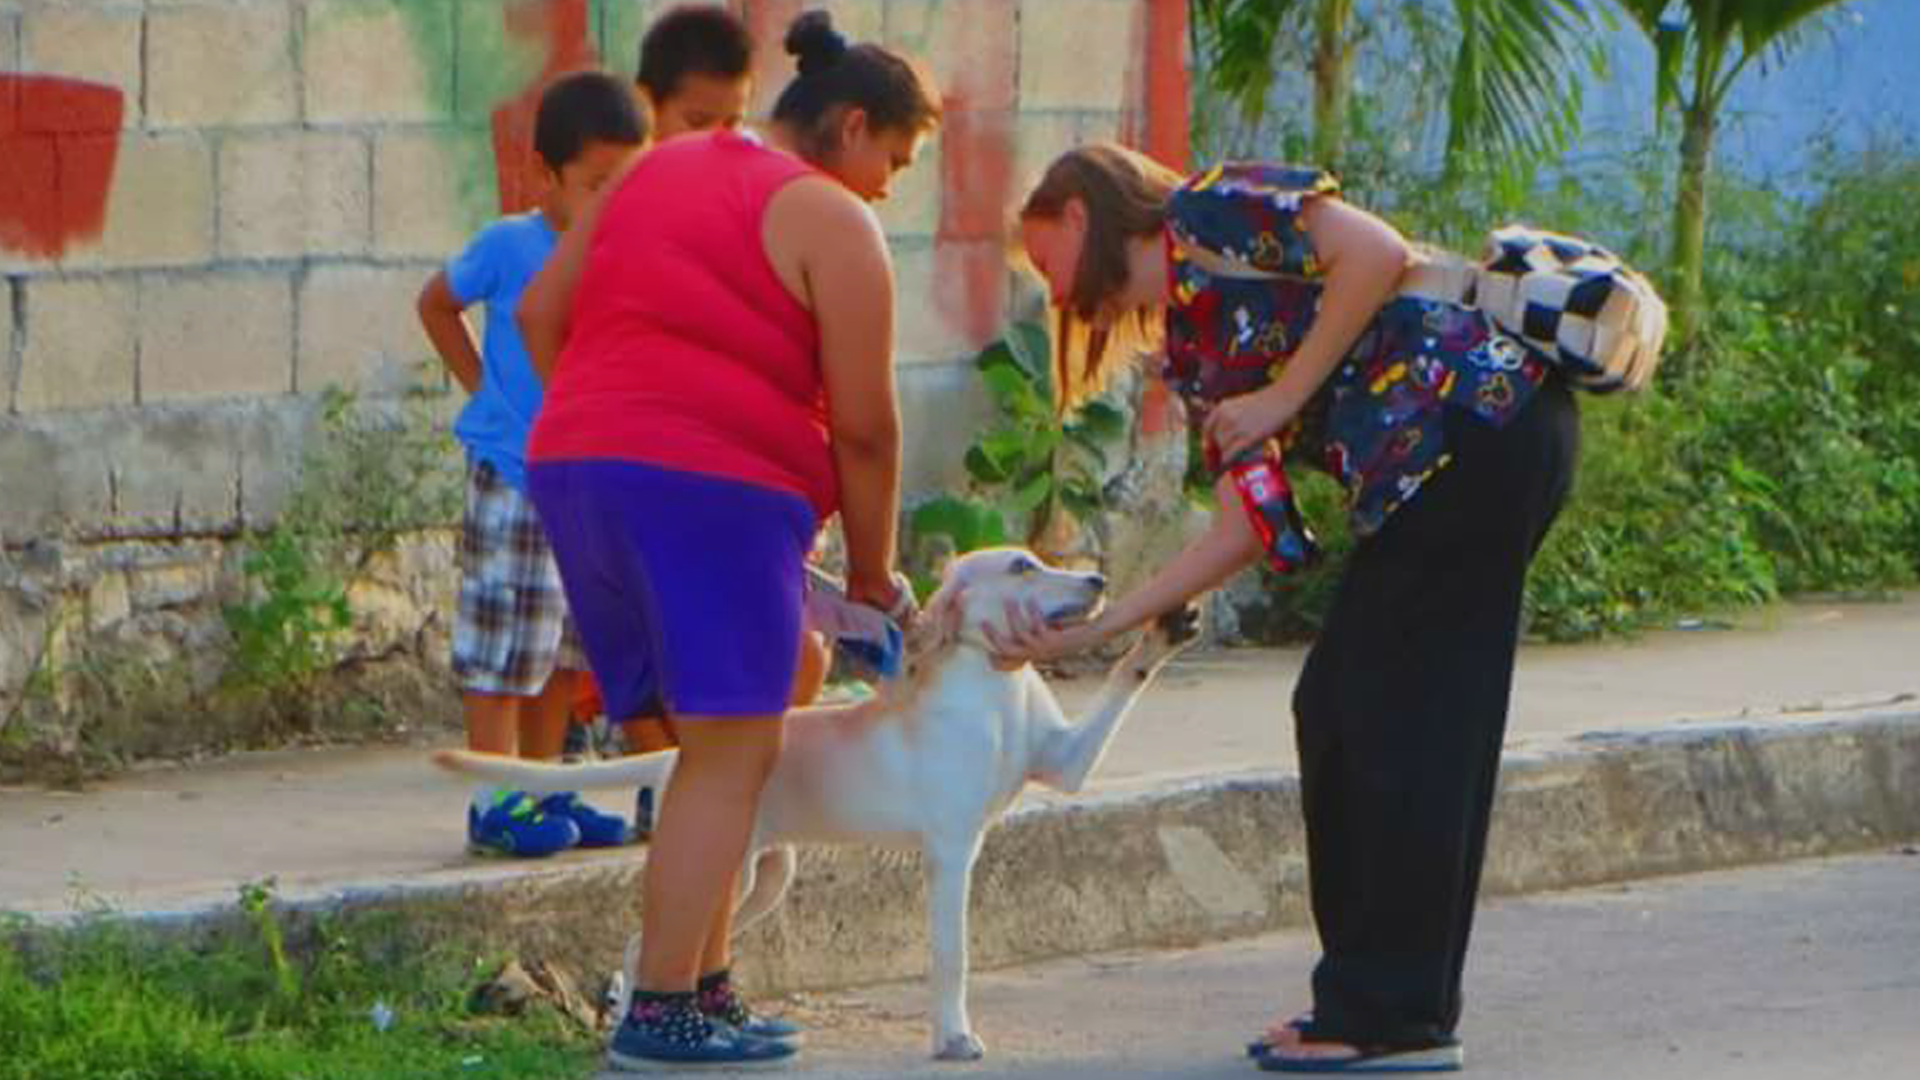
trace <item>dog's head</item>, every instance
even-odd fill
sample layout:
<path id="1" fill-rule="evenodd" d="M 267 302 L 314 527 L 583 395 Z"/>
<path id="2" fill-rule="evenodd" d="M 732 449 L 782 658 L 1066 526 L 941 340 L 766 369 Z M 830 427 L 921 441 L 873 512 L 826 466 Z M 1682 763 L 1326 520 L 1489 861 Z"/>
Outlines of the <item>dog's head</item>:
<path id="1" fill-rule="evenodd" d="M 974 551 L 954 559 L 946 568 L 941 585 L 922 616 L 913 651 L 925 653 L 953 644 L 988 647 L 983 627 L 991 626 L 996 633 L 1007 634 L 1007 608 L 1035 608 L 1046 621 L 1059 627 L 1086 620 L 1099 609 L 1107 581 L 1099 574 L 1068 571 L 1050 567 L 1030 552 L 1016 548 L 993 548 Z"/>

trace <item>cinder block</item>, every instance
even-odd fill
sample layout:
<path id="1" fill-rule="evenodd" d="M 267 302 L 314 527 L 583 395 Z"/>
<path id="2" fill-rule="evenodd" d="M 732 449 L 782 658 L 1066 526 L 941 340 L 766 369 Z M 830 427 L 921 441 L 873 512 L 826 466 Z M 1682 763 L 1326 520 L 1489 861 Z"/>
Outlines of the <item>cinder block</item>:
<path id="1" fill-rule="evenodd" d="M 374 144 L 373 235 L 375 253 L 385 258 L 445 258 L 458 251 L 481 222 L 489 216 L 491 189 L 478 186 L 492 163 L 477 142 L 479 136 L 458 134 L 443 130 L 395 131 L 378 135 Z"/>
<path id="2" fill-rule="evenodd" d="M 1012 109 L 1018 104 L 1020 4 L 1015 0 L 892 0 L 887 9 L 886 44 L 927 64 L 949 108 L 975 110 Z M 1028 11 L 1047 4 L 1030 2 L 1025 5 Z"/>
<path id="3" fill-rule="evenodd" d="M 805 10 L 822 7 L 831 13 L 836 29 L 854 43 L 882 41 L 885 23 L 884 0 L 746 0 L 744 15 L 757 43 L 753 63 L 754 93 L 751 114 L 762 117 L 770 114 L 775 100 L 796 72 L 794 61 L 784 50 L 783 41 L 792 21 Z"/>
<path id="4" fill-rule="evenodd" d="M 894 346 L 897 365 L 948 362 L 968 358 L 998 334 L 1005 305 L 1007 266 L 1004 248 L 997 242 L 977 241 L 934 245 L 917 242 L 896 244 L 892 253 L 897 297 Z"/>
<path id="5" fill-rule="evenodd" d="M 436 266 L 430 262 L 398 267 L 338 266 L 317 267 L 310 271 L 299 287 L 299 334 L 295 386 L 301 394 L 317 393 L 331 384 L 348 389 L 392 392 L 439 376 L 427 372 L 432 353 L 416 318 L 413 300 Z"/>
<path id="6" fill-rule="evenodd" d="M 1144 65 L 1143 8 L 1138 0 L 1047 0 L 1023 5 L 1020 22 L 1019 73 L 1020 104 L 1023 109 L 1119 109 L 1127 104 L 1131 78 Z"/>
<path id="7" fill-rule="evenodd" d="M 247 0 L 243 3 L 169 3 L 150 6 L 147 31 L 147 120 L 150 126 L 212 126 L 287 123 L 298 119 L 298 78 L 295 66 L 292 5 L 286 0 Z"/>
<path id="8" fill-rule="evenodd" d="M 1032 115 L 1024 114 L 1018 117 L 1014 137 L 1013 189 L 1017 199 L 1024 199 L 1037 183 L 1049 165 L 1063 152 L 1083 142 L 1079 119 L 1074 115 L 1052 114 Z"/>
<path id="9" fill-rule="evenodd" d="M 89 456 L 103 457 L 114 478 L 113 529 L 121 535 L 176 535 L 182 532 L 202 532 L 231 529 L 239 520 L 238 461 L 243 405 L 222 403 L 141 409 L 130 423 L 113 424 L 99 444 L 88 449 Z"/>
<path id="10" fill-rule="evenodd" d="M 0 70 L 22 70 L 19 48 L 21 15 L 19 11 L 12 6 L 0 7 Z M 4 125 L 0 123 L 0 130 L 5 130 Z M 4 108 L 4 104 L 0 104 L 0 108 Z"/>
<path id="11" fill-rule="evenodd" d="M 238 481 L 242 522 L 251 529 L 269 525 L 285 505 L 296 484 L 303 451 L 317 424 L 319 401 L 312 397 L 284 397 L 247 402 L 238 433 Z"/>
<path id="12" fill-rule="evenodd" d="M 141 281 L 139 316 L 140 395 L 142 403 L 285 394 L 292 391 L 292 286 L 286 273 L 209 272 L 186 275 L 153 275 Z"/>
<path id="13" fill-rule="evenodd" d="M 7 497 L 0 500 L 0 540 L 11 546 L 67 533 L 72 521 L 101 520 L 110 513 L 113 493 L 106 467 L 83 459 L 67 434 L 73 427 L 68 416 L 52 417 L 22 416 L 0 426 L 0 476 L 7 477 Z"/>
<path id="14" fill-rule="evenodd" d="M 938 231 L 941 214 L 943 164 L 942 156 L 943 140 L 938 132 L 923 140 L 916 163 L 893 178 L 890 197 L 874 208 L 890 237 L 930 237 Z"/>
<path id="15" fill-rule="evenodd" d="M 120 140 L 112 187 L 107 203 L 105 228 L 97 244 L 75 246 L 61 263 L 66 268 L 117 268 L 196 265 L 209 262 L 213 254 L 214 210 L 212 149 L 205 138 L 196 131 L 159 134 L 126 133 Z"/>
<path id="16" fill-rule="evenodd" d="M 438 120 L 451 114 L 454 66 L 452 2 L 440 0 L 309 0 L 301 43 L 307 121 L 318 123 Z"/>
<path id="17" fill-rule="evenodd" d="M 126 405 L 135 403 L 136 335 L 136 289 L 131 279 L 120 277 L 48 277 L 30 278 L 16 285 L 25 290 L 24 344 L 14 407 L 21 413 Z"/>
<path id="18" fill-rule="evenodd" d="M 899 371 L 897 382 L 903 433 L 902 487 L 908 494 L 933 492 L 962 485 L 966 478 L 962 449 L 974 441 L 993 413 L 992 403 L 972 362 L 965 361 L 916 364 Z"/>
<path id="19" fill-rule="evenodd" d="M 219 255 L 224 258 L 294 258 L 302 256 L 359 255 L 369 251 L 371 230 L 370 146 L 364 137 L 356 133 L 308 130 L 237 133 L 223 137 L 219 150 Z"/>
<path id="20" fill-rule="evenodd" d="M 591 25 L 584 28 L 589 36 L 584 42 L 553 42 L 552 31 L 567 32 L 573 28 L 555 25 L 546 15 L 564 6 L 565 0 L 520 8 L 490 0 L 462 0 L 454 11 L 455 62 L 454 113 L 464 121 L 486 122 L 493 110 L 504 101 L 523 91 L 542 71 L 550 47 L 566 46 L 577 54 L 582 47 L 592 50 Z M 587 5 L 579 3 L 573 15 L 583 14 Z"/>
<path id="21" fill-rule="evenodd" d="M 129 128 L 141 124 L 142 76 L 141 42 L 143 7 L 137 3 L 94 2 L 78 3 L 67 0 L 35 0 L 23 7 L 20 36 L 20 64 L 25 71 L 93 82 L 120 89 L 126 102 L 121 122 Z"/>
<path id="22" fill-rule="evenodd" d="M 637 73 L 640 42 L 655 18 L 671 5 L 663 0 L 605 0 L 600 45 L 600 53 L 606 69 L 629 80 Z"/>

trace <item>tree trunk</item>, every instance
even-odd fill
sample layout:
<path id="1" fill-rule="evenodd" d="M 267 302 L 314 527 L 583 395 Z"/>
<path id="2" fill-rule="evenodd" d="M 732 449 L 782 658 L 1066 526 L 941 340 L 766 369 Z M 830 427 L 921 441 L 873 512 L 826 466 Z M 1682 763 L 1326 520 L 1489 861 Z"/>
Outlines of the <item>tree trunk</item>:
<path id="1" fill-rule="evenodd" d="M 1686 108 L 1681 146 L 1681 167 L 1675 207 L 1672 257 L 1675 292 L 1672 308 L 1672 329 L 1676 343 L 1687 343 L 1699 325 L 1703 300 L 1702 270 L 1707 212 L 1707 190 L 1715 125 L 1713 102 L 1697 99 Z"/>
<path id="2" fill-rule="evenodd" d="M 1316 37 L 1312 66 L 1314 81 L 1313 145 L 1314 164 L 1328 168 L 1336 167 L 1342 152 L 1351 79 L 1352 51 L 1346 32 L 1352 14 L 1353 0 L 1319 0 L 1315 13 Z"/>

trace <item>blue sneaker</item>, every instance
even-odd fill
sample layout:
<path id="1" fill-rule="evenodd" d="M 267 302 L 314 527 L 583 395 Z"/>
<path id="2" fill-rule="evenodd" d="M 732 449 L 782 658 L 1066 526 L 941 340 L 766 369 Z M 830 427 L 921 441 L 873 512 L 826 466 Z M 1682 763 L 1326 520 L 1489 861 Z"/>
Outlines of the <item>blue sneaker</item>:
<path id="1" fill-rule="evenodd" d="M 629 830 L 626 820 L 617 815 L 600 811 L 585 803 L 575 792 L 549 794 L 538 803 L 538 810 L 546 816 L 571 820 L 579 832 L 578 845 L 585 848 L 597 848 L 621 846 L 631 842 L 634 834 Z"/>
<path id="2" fill-rule="evenodd" d="M 706 1019 L 696 1006 L 692 994 L 636 1001 L 613 1038 L 608 1051 L 608 1065 L 620 1071 L 661 1071 L 703 1066 L 718 1066 L 736 1069 L 775 1066 L 796 1054 L 796 1048 L 788 1044 L 751 1037 Z"/>
<path id="3" fill-rule="evenodd" d="M 731 985 L 729 971 L 724 970 L 702 977 L 697 986 L 697 1002 L 700 1011 L 709 1021 L 727 1026 L 744 1035 L 756 1038 L 796 1043 L 800 1041 L 804 1031 L 799 1025 L 790 1021 L 757 1013 L 747 1006 Z"/>
<path id="4" fill-rule="evenodd" d="M 468 839 L 470 851 L 476 854 L 537 858 L 549 856 L 576 846 L 581 840 L 580 829 L 568 817 L 543 814 L 530 796 L 523 792 L 501 792 L 484 813 L 474 807 L 469 807 Z"/>

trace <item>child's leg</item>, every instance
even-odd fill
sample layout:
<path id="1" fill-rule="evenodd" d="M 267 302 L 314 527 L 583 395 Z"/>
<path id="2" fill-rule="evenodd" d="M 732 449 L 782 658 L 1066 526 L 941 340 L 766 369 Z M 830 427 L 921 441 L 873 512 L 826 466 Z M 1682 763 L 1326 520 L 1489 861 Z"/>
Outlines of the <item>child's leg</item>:
<path id="1" fill-rule="evenodd" d="M 474 751 L 512 756 L 518 752 L 520 728 L 520 698 L 509 695 L 484 694 L 469 691 L 462 694 L 465 714 L 468 748 Z"/>
<path id="2" fill-rule="evenodd" d="M 830 654 L 826 638 L 819 632 L 803 626 L 799 644 L 799 663 L 789 704 L 796 706 L 808 705 L 815 701 L 824 685 L 829 670 Z"/>
<path id="3" fill-rule="evenodd" d="M 518 722 L 519 757 L 538 760 L 556 759 L 562 754 L 575 696 L 576 673 L 570 670 L 559 669 L 554 671 L 538 695 L 519 699 Z"/>

